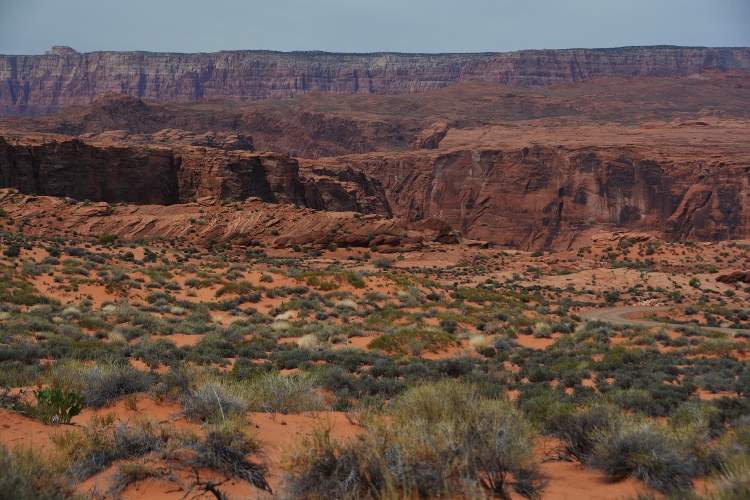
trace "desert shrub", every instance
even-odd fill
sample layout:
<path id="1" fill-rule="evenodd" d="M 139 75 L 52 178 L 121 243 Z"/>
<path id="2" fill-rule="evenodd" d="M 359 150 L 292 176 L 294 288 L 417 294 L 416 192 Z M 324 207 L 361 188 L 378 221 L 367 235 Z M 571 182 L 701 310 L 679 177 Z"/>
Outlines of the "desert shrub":
<path id="1" fill-rule="evenodd" d="M 392 267 L 394 262 L 394 261 L 388 258 L 382 257 L 380 258 L 374 259 L 372 262 L 373 266 L 379 269 L 388 269 Z"/>
<path id="2" fill-rule="evenodd" d="M 52 500 L 72 497 L 72 490 L 69 486 L 64 472 L 53 466 L 31 447 L 17 446 L 11 454 L 3 444 L 0 444 L 0 500 Z"/>
<path id="3" fill-rule="evenodd" d="M 551 423 L 552 434 L 561 439 L 564 443 L 561 450 L 564 457 L 569 457 L 584 463 L 589 459 L 600 437 L 610 432 L 622 420 L 620 411 L 616 407 L 603 405 L 596 405 L 574 413 L 570 412 L 562 412 L 556 420 Z"/>
<path id="4" fill-rule="evenodd" d="M 69 472 L 76 481 L 82 481 L 104 470 L 116 460 L 125 459 L 131 460 L 164 448 L 171 435 L 171 430 L 147 419 L 137 419 L 132 423 L 120 423 L 115 426 L 113 414 L 103 417 L 94 417 L 89 425 L 77 431 L 51 435 L 52 442 L 57 452 L 68 465 Z"/>
<path id="5" fill-rule="evenodd" d="M 274 365 L 270 362 L 256 363 L 244 358 L 238 358 L 233 365 L 229 375 L 233 380 L 244 380 L 253 379 L 261 375 L 274 371 L 275 369 Z"/>
<path id="6" fill-rule="evenodd" d="M 451 319 L 442 319 L 439 324 L 440 328 L 451 334 L 455 333 L 456 330 L 458 325 L 456 321 Z"/>
<path id="7" fill-rule="evenodd" d="M 632 421 L 617 428 L 599 440 L 588 462 L 594 467 L 602 470 L 610 477 L 615 479 L 630 476 L 643 481 L 658 491 L 663 492 L 689 489 L 692 485 L 692 480 L 700 475 L 702 468 L 697 458 L 682 447 L 675 437 L 669 435 L 665 430 L 658 427 L 655 423 Z"/>
<path id="8" fill-rule="evenodd" d="M 562 386 L 553 389 L 549 382 L 523 384 L 519 387 L 521 391 L 517 399 L 516 404 L 530 420 L 539 426 L 544 433 L 553 433 L 556 428 L 558 422 L 575 411 L 576 407 L 571 395 L 566 394 Z"/>
<path id="9" fill-rule="evenodd" d="M 393 353 L 406 354 L 409 350 L 416 355 L 423 350 L 435 352 L 459 345 L 455 337 L 445 331 L 433 328 L 423 328 L 411 326 L 401 328 L 394 333 L 388 333 L 380 336 L 374 339 L 368 344 L 368 348 L 373 349 L 378 349 L 388 353 Z"/>
<path id="10" fill-rule="evenodd" d="M 247 295 L 257 290 L 249 281 L 241 281 L 239 282 L 235 282 L 225 283 L 220 289 L 216 291 L 216 297 L 226 294 L 232 294 Z M 185 285 L 188 285 L 187 280 Z"/>
<path id="11" fill-rule="evenodd" d="M 147 391 L 151 385 L 151 378 L 148 374 L 128 366 L 102 365 L 97 365 L 82 373 L 81 390 L 86 399 L 87 406 L 98 408 L 105 406 L 114 399 L 129 394 Z"/>
<path id="12" fill-rule="evenodd" d="M 20 254 L 21 246 L 17 244 L 11 244 L 3 252 L 5 256 L 10 257 L 18 257 Z"/>
<path id="13" fill-rule="evenodd" d="M 365 288 L 366 284 L 361 274 L 357 272 L 348 272 L 347 275 L 347 282 L 355 288 L 360 289 Z"/>
<path id="14" fill-rule="evenodd" d="M 145 337 L 140 339 L 136 346 L 132 350 L 130 354 L 133 358 L 141 360 L 151 368 L 156 368 L 162 364 L 169 364 L 175 361 L 177 357 L 177 349 L 175 343 L 169 339 L 163 338 L 153 339 L 149 337 Z"/>
<path id="15" fill-rule="evenodd" d="M 118 235 L 108 233 L 104 233 L 99 236 L 98 240 L 100 244 L 105 245 L 113 243 L 118 239 Z"/>
<path id="16" fill-rule="evenodd" d="M 37 401 L 37 405 L 33 411 L 33 415 L 39 418 L 46 423 L 59 423 L 66 424 L 70 423 L 72 418 L 80 414 L 84 406 L 85 398 L 77 391 L 64 388 L 56 388 L 48 387 L 43 389 L 35 390 L 34 395 Z"/>
<path id="17" fill-rule="evenodd" d="M 267 481 L 268 470 L 261 444 L 256 435 L 247 431 L 244 420 L 232 419 L 213 426 L 209 427 L 204 438 L 189 444 L 187 448 L 195 452 L 190 454 L 182 453 L 177 454 L 177 460 L 193 469 L 208 468 L 221 473 L 225 479 L 235 478 L 246 481 L 255 487 L 270 493 L 271 489 Z M 196 481 L 188 491 L 196 487 L 200 488 L 203 484 Z"/>
<path id="18" fill-rule="evenodd" d="M 251 385 L 252 399 L 250 406 L 252 411 L 287 414 L 292 413 L 299 413 L 307 411 L 318 411 L 324 409 L 322 395 L 315 390 L 316 382 L 315 377 L 307 373 L 294 373 L 287 375 L 282 375 L 277 372 L 271 372 L 254 379 Z"/>
<path id="19" fill-rule="evenodd" d="M 183 414 L 189 419 L 198 419 L 204 421 L 221 421 L 231 417 L 244 415 L 247 410 L 247 405 L 236 387 L 228 384 L 223 384 L 217 381 L 206 381 L 201 383 L 180 398 L 180 402 L 183 409 Z"/>
<path id="20" fill-rule="evenodd" d="M 183 364 L 178 364 L 170 367 L 168 371 L 159 377 L 159 382 L 153 388 L 156 396 L 160 398 L 165 398 L 174 400 L 179 398 L 188 393 L 195 380 L 196 376 L 195 371 L 189 367 Z"/>
<path id="21" fill-rule="evenodd" d="M 58 333 L 72 338 L 79 339 L 83 334 L 82 330 L 78 326 L 70 324 L 62 324 L 57 327 Z"/>
<path id="22" fill-rule="evenodd" d="M 321 382 L 323 387 L 333 392 L 337 398 L 335 405 L 337 410 L 346 410 L 351 406 L 352 398 L 358 399 L 367 396 L 381 395 L 389 397 L 401 392 L 405 386 L 404 381 L 394 379 L 399 370 L 394 366 L 394 378 L 375 378 L 372 373 L 383 373 L 384 370 L 371 370 L 370 374 L 354 375 L 337 366 L 321 374 Z"/>
<path id="23" fill-rule="evenodd" d="M 544 488 L 544 481 L 533 449 L 534 431 L 508 401 L 483 398 L 474 386 L 453 382 L 442 382 L 413 387 L 391 403 L 387 418 L 374 418 L 352 442 L 340 443 L 331 438 L 329 429 L 318 429 L 311 440 L 304 440 L 300 446 L 287 451 L 282 462 L 288 491 L 294 498 L 311 499 L 381 497 L 432 497 L 476 493 L 482 489 L 494 497 L 509 498 L 511 489 L 528 498 L 533 498 Z"/>

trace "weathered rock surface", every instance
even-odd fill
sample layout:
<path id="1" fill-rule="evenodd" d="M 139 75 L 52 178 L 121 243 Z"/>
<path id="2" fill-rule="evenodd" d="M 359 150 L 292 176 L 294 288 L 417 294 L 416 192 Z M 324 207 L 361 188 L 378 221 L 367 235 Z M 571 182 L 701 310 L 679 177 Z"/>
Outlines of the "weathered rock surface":
<path id="1" fill-rule="evenodd" d="M 252 138 L 244 135 L 219 132 L 207 132 L 199 135 L 194 132 L 175 129 L 163 129 L 151 134 L 132 134 L 126 130 L 115 130 L 107 131 L 97 134 L 87 133 L 78 135 L 78 139 L 100 141 L 125 141 L 133 143 L 151 144 L 199 146 L 230 151 L 255 151 Z"/>
<path id="2" fill-rule="evenodd" d="M 750 187 L 750 154 L 726 154 L 710 162 L 701 151 L 682 150 L 681 157 L 663 152 L 643 151 L 636 147 L 590 147 L 535 146 L 494 150 L 456 150 L 444 153 L 410 153 L 398 155 L 373 155 L 351 156 L 324 160 L 332 165 L 346 165 L 365 172 L 380 180 L 389 196 L 394 215 L 411 221 L 437 216 L 469 238 L 487 240 L 503 246 L 526 249 L 565 248 L 592 231 L 611 231 L 616 228 L 640 231 L 652 231 L 669 240 L 720 240 L 750 237 L 750 203 L 746 195 Z"/>
<path id="3" fill-rule="evenodd" d="M 171 101 L 189 101 L 209 97 L 245 101 L 268 99 L 287 99 L 303 93 L 318 91 L 340 94 L 399 94 L 429 91 L 467 80 L 484 80 L 522 87 L 546 85 L 563 82 L 580 82 L 594 77 L 683 76 L 697 73 L 707 66 L 722 70 L 750 68 L 750 48 L 707 48 L 655 46 L 604 49 L 533 50 L 508 53 L 456 54 L 399 54 L 395 53 L 345 54 L 314 52 L 226 51 L 208 54 L 190 54 L 131 52 L 103 52 L 79 53 L 67 47 L 56 47 L 43 55 L 0 55 L 0 115 L 36 115 L 52 113 L 73 105 L 89 104 L 110 93 L 126 94 L 148 99 Z"/>
<path id="4" fill-rule="evenodd" d="M 719 275 L 715 281 L 727 284 L 742 283 L 750 283 L 750 272 L 744 271 L 735 271 L 729 274 Z"/>
<path id="5" fill-rule="evenodd" d="M 462 241 L 461 235 L 442 220 L 431 218 L 409 223 L 399 219 L 377 220 L 369 220 L 365 219 L 364 224 L 354 222 L 338 228 L 335 233 L 326 228 L 322 230 L 298 231 L 279 237 L 275 242 L 276 248 L 281 248 L 296 245 L 302 246 L 311 245 L 321 248 L 325 248 L 332 243 L 340 248 L 353 247 L 366 247 L 377 246 L 380 253 L 389 253 L 406 250 L 420 249 L 424 242 L 435 242 L 445 244 L 456 244 Z"/>
<path id="6" fill-rule="evenodd" d="M 301 169 L 297 160 L 283 155 L 270 153 L 260 154 L 241 151 L 227 151 L 211 148 L 184 146 L 167 147 L 136 145 L 117 142 L 87 142 L 80 139 L 61 136 L 0 137 L 0 187 L 13 187 L 26 194 L 70 197 L 74 199 L 113 203 L 160 204 L 166 205 L 189 202 L 193 199 L 210 196 L 220 199 L 242 200 L 253 196 L 270 203 L 289 203 L 321 210 L 352 211 L 392 215 L 380 183 L 350 168 L 322 170 Z"/>
<path id="7" fill-rule="evenodd" d="M 86 204 L 81 203 L 71 204 L 64 199 L 44 196 L 33 196 L 1 190 L 0 195 L 0 207 L 5 211 L 7 220 L 25 221 L 23 233 L 36 235 L 75 234 L 99 236 L 104 233 L 115 234 L 122 240 L 161 238 L 179 238 L 185 242 L 202 246 L 224 243 L 243 246 L 257 246 L 261 243 L 279 248 L 298 246 L 302 248 L 325 248 L 332 242 L 340 247 L 366 247 L 374 244 L 381 245 L 381 253 L 419 250 L 426 244 L 455 244 L 462 238 L 443 221 L 430 219 L 413 223 L 386 218 L 376 214 L 357 216 L 355 212 L 327 212 L 290 205 L 272 205 L 254 196 L 244 201 L 225 204 L 213 197 L 203 197 L 192 203 L 168 205 L 112 205 L 103 202 Z"/>

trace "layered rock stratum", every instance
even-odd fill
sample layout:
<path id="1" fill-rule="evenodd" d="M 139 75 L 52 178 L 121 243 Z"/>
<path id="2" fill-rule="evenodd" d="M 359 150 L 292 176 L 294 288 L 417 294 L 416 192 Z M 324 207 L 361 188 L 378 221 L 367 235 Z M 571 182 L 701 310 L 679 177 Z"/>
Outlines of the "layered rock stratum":
<path id="1" fill-rule="evenodd" d="M 636 231 L 668 240 L 711 241 L 750 238 L 750 71 L 709 68 L 685 77 L 593 78 L 580 83 L 560 83 L 539 87 L 514 87 L 486 81 L 463 82 L 430 92 L 395 95 L 338 95 L 316 91 L 292 99 L 245 102 L 215 99 L 178 103 L 140 99 L 134 96 L 108 95 L 87 106 L 74 106 L 52 116 L 0 118 L 0 184 L 28 194 L 65 196 L 96 201 L 175 205 L 205 196 L 242 200 L 249 196 L 271 203 L 286 203 L 323 210 L 354 211 L 396 218 L 405 225 L 436 218 L 468 238 L 520 249 L 555 249 L 588 245 L 591 236 L 601 232 Z M 336 243 L 329 234 L 309 234 L 283 241 L 290 245 L 313 239 L 319 245 Z"/>
<path id="2" fill-rule="evenodd" d="M 90 104 L 109 93 L 126 94 L 145 99 L 181 102 L 210 98 L 246 101 L 269 99 L 288 99 L 308 92 L 319 91 L 337 94 L 399 94 L 432 91 L 456 83 L 472 80 L 484 80 L 522 88 L 566 82 L 580 82 L 597 77 L 670 77 L 696 74 L 708 66 L 721 70 L 750 69 L 750 49 L 660 46 L 601 49 L 534 50 L 505 53 L 447 54 L 411 54 L 391 53 L 347 54 L 311 52 L 231 51 L 195 54 L 137 52 L 101 52 L 79 53 L 68 47 L 59 46 L 41 55 L 0 55 L 0 115 L 36 115 L 53 113 L 69 106 Z"/>
<path id="3" fill-rule="evenodd" d="M 253 197 L 269 203 L 297 205 L 326 211 L 350 211 L 391 215 L 390 206 L 379 182 L 347 167 L 332 169 L 300 168 L 297 160 L 281 154 L 222 150 L 213 148 L 186 146 L 167 147 L 119 142 L 85 141 L 78 138 L 54 135 L 20 136 L 4 137 L 0 134 L 0 187 L 11 187 L 27 193 L 45 196 L 67 197 L 82 201 L 168 205 L 189 203 L 199 198 L 210 197 L 235 200 Z"/>

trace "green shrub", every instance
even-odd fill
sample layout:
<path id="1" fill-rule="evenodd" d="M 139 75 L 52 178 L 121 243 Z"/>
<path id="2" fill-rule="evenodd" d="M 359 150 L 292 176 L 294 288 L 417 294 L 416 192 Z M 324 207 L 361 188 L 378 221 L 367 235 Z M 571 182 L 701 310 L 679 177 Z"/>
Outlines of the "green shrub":
<path id="1" fill-rule="evenodd" d="M 366 284 L 361 274 L 354 272 L 348 272 L 347 275 L 347 280 L 350 285 L 357 289 L 362 289 L 366 287 Z"/>
<path id="2" fill-rule="evenodd" d="M 458 347 L 459 343 L 454 336 L 442 330 L 434 328 L 422 328 L 413 326 L 400 328 L 396 333 L 388 333 L 380 336 L 372 340 L 368 345 L 368 349 L 378 349 L 388 353 L 407 354 L 410 350 L 414 355 L 425 350 L 435 353 L 453 346 Z"/>
<path id="3" fill-rule="evenodd" d="M 21 246 L 17 244 L 10 244 L 7 249 L 3 252 L 5 256 L 10 257 L 18 257 L 20 254 Z"/>
<path id="4" fill-rule="evenodd" d="M 78 392 L 73 390 L 47 387 L 33 392 L 37 401 L 37 405 L 33 414 L 46 423 L 56 423 L 69 424 L 72 418 L 80 414 L 84 406 L 85 397 Z"/>
<path id="5" fill-rule="evenodd" d="M 104 233 L 99 236 L 98 240 L 100 244 L 105 245 L 113 243 L 118 240 L 118 236 L 114 234 L 106 233 Z"/>

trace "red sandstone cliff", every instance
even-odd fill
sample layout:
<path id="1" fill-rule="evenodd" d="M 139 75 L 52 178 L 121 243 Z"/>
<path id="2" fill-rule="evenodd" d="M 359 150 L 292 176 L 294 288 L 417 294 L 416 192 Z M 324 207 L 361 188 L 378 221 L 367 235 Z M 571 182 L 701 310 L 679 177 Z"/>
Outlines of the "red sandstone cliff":
<path id="1" fill-rule="evenodd" d="M 105 52 L 79 53 L 67 47 L 56 47 L 43 55 L 0 55 L 0 115 L 36 115 L 52 113 L 73 105 L 89 104 L 109 93 L 125 94 L 163 101 L 188 101 L 209 97 L 243 101 L 267 99 L 285 99 L 316 90 L 338 94 L 398 94 L 431 91 L 458 82 L 477 79 L 524 87 L 546 85 L 562 82 L 580 82 L 594 77 L 683 76 L 697 73 L 709 66 L 720 70 L 741 69 L 750 70 L 750 48 L 703 48 L 657 46 L 602 49 L 541 50 L 507 53 L 457 54 L 399 54 L 395 53 L 343 54 L 316 52 L 231 51 L 206 54 L 190 54 L 131 52 Z"/>
<path id="2" fill-rule="evenodd" d="M 13 187 L 26 194 L 69 197 L 79 200 L 171 205 L 203 197 L 238 200 L 255 197 L 267 202 L 293 204 L 323 210 L 374 213 L 390 216 L 391 211 L 380 183 L 350 168 L 330 169 L 325 171 L 299 167 L 298 160 L 284 155 L 270 153 L 260 154 L 242 151 L 227 151 L 211 148 L 188 146 L 150 146 L 116 142 L 86 142 L 77 138 L 44 135 L 40 136 L 0 137 L 0 187 Z"/>
<path id="3" fill-rule="evenodd" d="M 695 240 L 712 241 L 750 237 L 750 206 L 746 194 L 750 189 L 750 151 L 723 155 L 720 160 L 701 157 L 697 149 L 677 152 L 658 151 L 629 146 L 597 147 L 536 146 L 529 148 L 456 150 L 442 154 L 423 152 L 387 156 L 377 155 L 352 156 L 325 160 L 330 166 L 347 165 L 379 179 L 387 192 L 395 216 L 413 221 L 431 217 L 440 218 L 469 238 L 491 241 L 499 245 L 522 249 L 565 248 L 572 244 L 585 244 L 589 232 L 620 229 L 653 231 L 670 240 Z"/>

